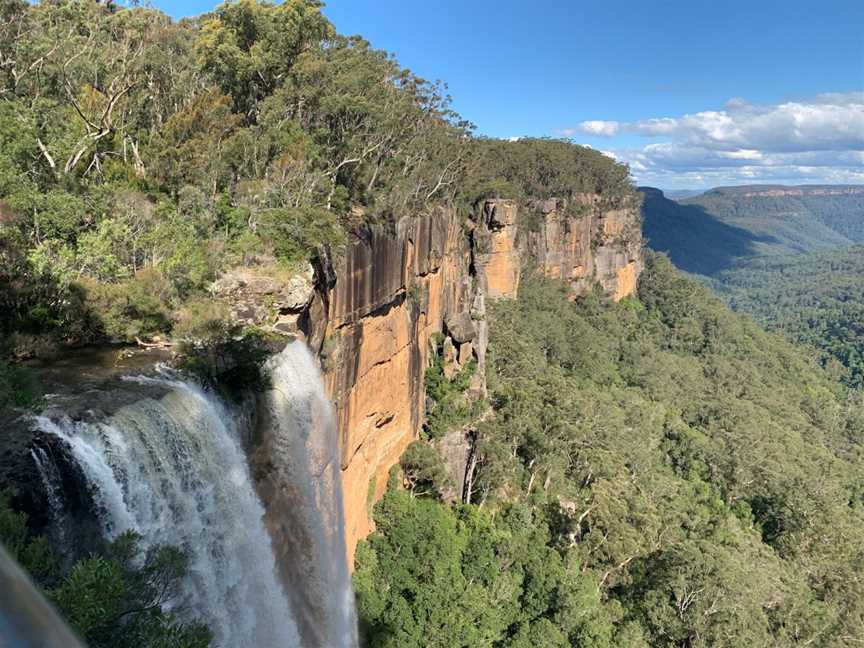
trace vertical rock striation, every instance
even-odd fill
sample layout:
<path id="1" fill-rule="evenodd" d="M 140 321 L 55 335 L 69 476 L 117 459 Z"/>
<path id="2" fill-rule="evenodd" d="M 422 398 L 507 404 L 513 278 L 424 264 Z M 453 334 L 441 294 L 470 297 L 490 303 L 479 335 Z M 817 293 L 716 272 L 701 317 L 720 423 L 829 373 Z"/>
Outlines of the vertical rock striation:
<path id="1" fill-rule="evenodd" d="M 372 226 L 357 232 L 340 258 L 319 257 L 316 264 L 316 292 L 298 324 L 321 359 L 326 387 L 335 406 L 340 445 L 348 551 L 352 565 L 355 543 L 371 531 L 370 506 L 385 490 L 388 472 L 422 427 L 425 410 L 424 378 L 433 333 L 442 333 L 452 356 L 459 365 L 475 359 L 479 367 L 472 389 L 485 393 L 484 364 L 487 339 L 485 312 L 487 299 L 516 298 L 523 269 L 532 269 L 569 282 L 574 297 L 596 284 L 616 300 L 633 293 L 640 269 L 641 239 L 638 204 L 627 199 L 612 204 L 598 195 L 579 195 L 577 205 L 568 210 L 565 201 L 551 199 L 521 210 L 514 201 L 497 199 L 482 202 L 472 219 L 461 218 L 455 211 L 441 210 L 433 215 L 405 217 L 391 227 Z"/>
<path id="2" fill-rule="evenodd" d="M 424 408 L 423 376 L 429 351 L 428 340 L 433 333 L 443 331 L 446 317 L 470 311 L 473 288 L 469 271 L 470 251 L 464 226 L 450 213 L 441 213 L 430 216 L 402 218 L 391 232 L 376 226 L 357 235 L 339 260 L 318 260 L 319 287 L 305 321 L 307 335 L 313 348 L 319 348 L 327 388 L 335 406 L 340 441 L 346 529 L 350 556 L 357 539 L 370 532 L 369 505 L 384 492 L 388 472 L 421 427 Z"/>
<path id="3" fill-rule="evenodd" d="M 573 297 L 587 291 L 595 281 L 614 299 L 619 300 L 635 291 L 636 280 L 641 269 L 640 252 L 642 244 L 638 205 L 635 200 L 627 199 L 610 205 L 604 197 L 593 194 L 576 195 L 569 210 L 566 201 L 553 199 L 534 204 L 534 209 L 539 212 L 537 229 L 526 233 L 526 248 L 535 260 L 536 267 L 547 276 L 568 281 Z"/>

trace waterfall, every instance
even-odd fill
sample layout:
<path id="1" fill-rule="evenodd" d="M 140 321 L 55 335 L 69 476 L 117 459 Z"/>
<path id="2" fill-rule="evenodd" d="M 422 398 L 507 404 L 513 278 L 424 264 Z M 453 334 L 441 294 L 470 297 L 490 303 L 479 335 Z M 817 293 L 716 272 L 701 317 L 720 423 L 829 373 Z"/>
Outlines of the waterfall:
<path id="1" fill-rule="evenodd" d="M 56 464 L 53 459 L 43 448 L 36 447 L 31 450 L 31 454 L 45 492 L 49 508 L 48 512 L 51 523 L 51 541 L 57 546 L 64 546 L 66 542 L 66 531 L 68 522 L 64 504 L 60 474 Z"/>
<path id="2" fill-rule="evenodd" d="M 325 393 L 319 368 L 304 343 L 294 341 L 268 363 L 273 386 L 265 396 L 265 407 L 259 412 L 266 453 L 272 468 L 265 480 L 268 504 L 268 524 L 279 548 L 277 559 L 284 582 L 303 582 L 303 588 L 291 587 L 287 592 L 295 613 L 304 645 L 325 648 L 350 648 L 358 645 L 356 613 L 346 560 L 346 547 L 342 504 L 340 458 L 337 433 L 332 407 Z"/>
<path id="3" fill-rule="evenodd" d="M 191 549 L 190 576 L 184 586 L 182 608 L 210 624 L 219 647 L 294 647 L 303 645 L 285 591 L 280 583 L 270 537 L 264 525 L 264 509 L 256 493 L 232 414 L 216 397 L 192 383 L 171 377 L 132 377 L 132 381 L 157 383 L 167 390 L 161 398 L 145 398 L 120 408 L 111 416 L 97 421 L 73 421 L 62 415 L 36 417 L 38 427 L 65 440 L 91 487 L 103 533 L 110 539 L 129 529 L 141 534 L 144 549 L 157 544 L 179 545 Z M 42 456 L 37 457 L 37 466 L 46 466 Z M 55 504 L 49 489 L 49 503 Z M 301 582 L 290 586 L 305 587 Z"/>

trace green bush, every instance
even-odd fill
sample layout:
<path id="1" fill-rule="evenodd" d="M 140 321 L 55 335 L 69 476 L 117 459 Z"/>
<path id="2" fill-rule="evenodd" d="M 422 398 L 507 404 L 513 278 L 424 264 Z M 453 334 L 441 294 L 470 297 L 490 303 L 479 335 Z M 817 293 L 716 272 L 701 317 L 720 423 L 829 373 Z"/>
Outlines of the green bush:
<path id="1" fill-rule="evenodd" d="M 428 405 L 424 431 L 429 439 L 438 439 L 450 430 L 466 424 L 478 416 L 485 406 L 483 402 L 469 399 L 466 393 L 469 387 L 471 378 L 477 366 L 473 359 L 467 363 L 451 378 L 447 377 L 444 370 L 444 359 L 440 351 L 433 358 L 432 364 L 425 372 L 425 387 Z"/>
<path id="2" fill-rule="evenodd" d="M 14 407 L 28 409 L 35 409 L 41 402 L 41 395 L 39 385 L 32 373 L 25 368 L 11 364 L 0 358 L 0 411 L 7 407 Z"/>
<path id="3" fill-rule="evenodd" d="M 158 272 L 151 270 L 139 272 L 134 278 L 120 283 L 101 283 L 93 281 L 83 281 L 81 285 L 85 292 L 87 305 L 90 310 L 99 314 L 101 334 L 115 341 L 130 343 L 140 339 L 146 340 L 155 336 L 168 334 L 172 328 L 171 317 L 172 301 L 175 293 L 169 281 Z"/>
<path id="4" fill-rule="evenodd" d="M 250 391 L 259 392 L 266 390 L 270 384 L 270 379 L 264 369 L 264 364 L 271 355 L 266 336 L 258 330 L 247 329 L 218 320 L 210 320 L 196 329 L 194 338 L 191 334 L 181 339 L 179 350 L 180 356 L 177 367 L 194 375 L 205 385 L 216 390 L 226 399 L 237 400 Z"/>
<path id="5" fill-rule="evenodd" d="M 71 628 L 93 648 L 205 648 L 211 645 L 212 633 L 203 623 L 181 621 L 175 612 L 169 611 L 178 598 L 180 584 L 188 575 L 189 555 L 185 550 L 165 545 L 155 545 L 144 551 L 140 545 L 141 538 L 133 532 L 126 532 L 113 541 L 104 552 L 76 562 L 67 573 L 60 573 L 56 556 L 43 537 L 30 537 L 27 528 L 27 515 L 11 510 L 11 492 L 0 489 L 0 540 L 9 552 L 46 592 L 47 596 L 58 609 Z"/>
<path id="6" fill-rule="evenodd" d="M 269 243 L 278 259 L 286 263 L 292 263 L 306 259 L 312 251 L 323 245 L 338 247 L 344 243 L 345 235 L 340 225 L 338 218 L 333 212 L 316 208 L 299 208 L 289 209 L 281 208 L 267 210 L 261 214 L 260 233 Z"/>
<path id="7" fill-rule="evenodd" d="M 427 441 L 419 440 L 413 442 L 408 446 L 400 459 L 400 463 L 403 473 L 404 479 L 412 493 L 419 496 L 424 495 L 430 495 L 441 498 L 447 490 L 452 487 L 452 483 L 448 475 L 446 466 L 438 450 Z"/>

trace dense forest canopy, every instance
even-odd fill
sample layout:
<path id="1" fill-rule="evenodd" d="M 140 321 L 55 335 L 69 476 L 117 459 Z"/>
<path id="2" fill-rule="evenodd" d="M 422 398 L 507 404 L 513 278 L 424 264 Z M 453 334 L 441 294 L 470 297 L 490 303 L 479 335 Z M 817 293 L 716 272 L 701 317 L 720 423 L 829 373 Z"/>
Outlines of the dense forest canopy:
<path id="1" fill-rule="evenodd" d="M 719 188 L 682 201 L 669 200 L 658 190 L 643 186 L 643 232 L 650 248 L 667 253 L 678 268 L 702 277 L 733 309 L 753 315 L 759 324 L 815 349 L 822 363 L 850 386 L 861 387 L 864 368 L 864 337 L 861 330 L 864 319 L 864 263 L 861 246 L 850 243 L 861 239 L 864 220 L 864 188 L 845 186 L 759 187 Z"/>
<path id="2" fill-rule="evenodd" d="M 713 276 L 710 284 L 734 309 L 753 315 L 757 322 L 770 330 L 781 331 L 791 339 L 817 349 L 821 362 L 851 386 L 860 387 L 864 384 L 864 247 L 854 246 L 847 249 L 812 252 L 807 254 L 775 256 L 753 259 Z"/>
<path id="3" fill-rule="evenodd" d="M 440 457 L 415 447 L 403 460 L 407 491 L 397 478 L 376 510 L 377 531 L 359 548 L 355 581 L 362 621 L 371 646 L 848 646 L 864 634 L 862 451 L 864 424 L 860 394 L 848 392 L 782 337 L 766 333 L 747 318 L 732 313 L 702 285 L 679 274 L 663 256 L 649 256 L 636 297 L 615 305 L 594 294 L 571 303 L 560 283 L 534 279 L 521 286 L 518 301 L 496 303 L 490 322 L 490 396 L 494 412 L 476 427 L 478 460 L 464 504 L 442 503 Z"/>
<path id="4" fill-rule="evenodd" d="M 124 341 L 169 332 L 221 271 L 230 266 L 290 264 L 306 259 L 321 244 L 338 248 L 348 230 L 366 222 L 386 222 L 441 207 L 470 208 L 478 198 L 503 192 L 509 197 L 566 198 L 583 191 L 618 196 L 631 191 L 626 168 L 595 151 L 556 140 L 497 141 L 472 137 L 472 126 L 451 110 L 444 85 L 423 80 L 360 37 L 339 35 L 322 14 L 317 0 L 287 0 L 281 3 L 247 0 L 225 3 L 199 18 L 174 22 L 157 10 L 143 6 L 124 8 L 94 0 L 68 0 L 37 3 L 7 0 L 0 8 L 0 330 L 5 336 L 18 332 L 11 349 L 23 355 L 39 352 L 39 335 L 53 332 L 60 342 L 79 343 L 106 338 Z"/>

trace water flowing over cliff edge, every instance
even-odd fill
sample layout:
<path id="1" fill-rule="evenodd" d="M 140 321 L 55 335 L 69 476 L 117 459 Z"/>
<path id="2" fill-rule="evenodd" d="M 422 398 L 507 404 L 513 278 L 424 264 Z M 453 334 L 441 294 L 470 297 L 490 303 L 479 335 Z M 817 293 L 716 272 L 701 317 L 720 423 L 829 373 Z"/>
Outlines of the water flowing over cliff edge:
<path id="1" fill-rule="evenodd" d="M 270 361 L 273 388 L 263 396 L 257 434 L 267 439 L 271 472 L 266 484 L 279 492 L 273 499 L 283 504 L 270 511 L 268 519 L 278 530 L 278 552 L 274 549 L 244 449 L 243 416 L 191 382 L 170 374 L 125 377 L 128 392 L 142 387 L 141 397 L 116 409 L 110 416 L 77 415 L 74 420 L 56 405 L 34 421 L 37 431 L 58 439 L 82 473 L 105 540 L 131 529 L 141 535 L 144 548 L 159 544 L 171 544 L 191 549 L 191 569 L 181 605 L 210 624 L 220 646 L 356 646 L 356 624 L 345 553 L 335 431 L 332 413 L 314 360 L 303 343 L 295 342 Z M 31 451 L 48 498 L 51 532 L 61 539 L 66 525 L 63 480 L 52 453 L 38 446 Z"/>

